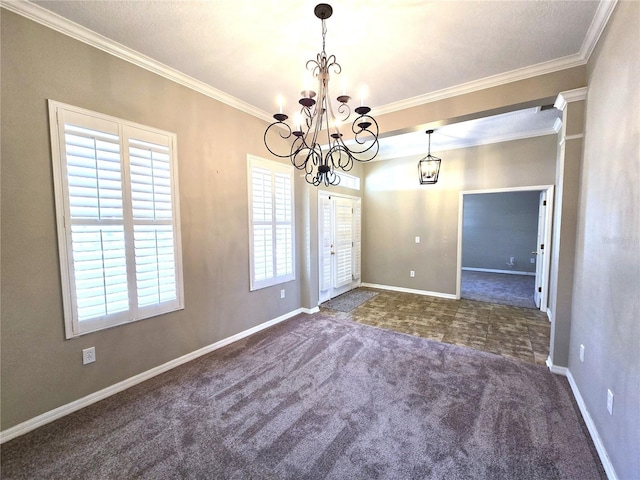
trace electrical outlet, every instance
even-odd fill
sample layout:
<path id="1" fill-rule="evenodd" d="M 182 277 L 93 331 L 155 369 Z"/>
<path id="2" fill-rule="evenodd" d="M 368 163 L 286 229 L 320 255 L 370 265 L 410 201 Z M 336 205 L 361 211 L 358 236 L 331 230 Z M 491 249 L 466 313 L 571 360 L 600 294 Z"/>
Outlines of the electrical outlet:
<path id="1" fill-rule="evenodd" d="M 83 365 L 84 365 L 95 362 L 96 360 L 95 347 L 90 347 L 82 350 L 83 358 Z"/>
<path id="2" fill-rule="evenodd" d="M 285 290 L 283 289 L 281 289 L 280 294 L 280 298 L 283 299 L 285 298 Z"/>
<path id="3" fill-rule="evenodd" d="M 582 343 L 580 346 L 579 354 L 579 358 L 581 362 L 584 362 L 585 347 Z"/>
<path id="4" fill-rule="evenodd" d="M 410 277 L 413 278 L 415 277 L 415 271 L 410 271 Z"/>
<path id="5" fill-rule="evenodd" d="M 613 413 L 613 406 L 614 396 L 613 392 L 609 389 L 607 391 L 607 409 L 610 415 L 614 414 Z"/>
<path id="6" fill-rule="evenodd" d="M 419 238 L 421 237 L 417 236 L 415 238 L 415 243 L 418 244 L 419 244 L 421 239 Z"/>
<path id="7" fill-rule="evenodd" d="M 535 258 L 533 257 L 530 258 L 530 263 L 533 264 L 535 264 Z"/>

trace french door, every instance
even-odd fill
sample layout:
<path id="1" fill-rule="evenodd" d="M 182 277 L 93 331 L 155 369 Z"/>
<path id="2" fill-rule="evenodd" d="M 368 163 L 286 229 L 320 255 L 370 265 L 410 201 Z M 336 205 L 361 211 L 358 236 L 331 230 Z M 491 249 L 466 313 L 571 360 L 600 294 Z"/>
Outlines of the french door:
<path id="1" fill-rule="evenodd" d="M 319 217 L 319 299 L 321 303 L 357 287 L 360 283 L 361 249 L 361 198 L 330 194 L 319 190 L 318 204 Z"/>

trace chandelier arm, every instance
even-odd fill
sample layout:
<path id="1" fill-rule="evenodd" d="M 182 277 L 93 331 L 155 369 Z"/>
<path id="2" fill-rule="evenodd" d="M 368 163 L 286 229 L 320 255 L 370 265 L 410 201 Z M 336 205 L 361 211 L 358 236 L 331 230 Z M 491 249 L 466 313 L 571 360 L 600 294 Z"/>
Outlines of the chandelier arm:
<path id="1" fill-rule="evenodd" d="M 278 126 L 277 128 L 284 127 L 288 130 L 288 134 L 284 135 L 280 132 L 278 132 L 279 136 L 283 139 L 289 139 L 292 135 L 292 131 L 288 124 L 282 121 L 278 121 L 269 125 L 265 131 L 264 136 L 264 142 L 265 146 L 271 154 L 280 158 L 289 158 L 291 155 L 291 153 L 282 155 L 283 154 L 279 154 L 272 150 L 268 143 L 267 138 L 268 133 L 273 127 Z"/>
<path id="2" fill-rule="evenodd" d="M 352 170 L 354 163 L 354 157 L 348 148 L 340 141 L 336 141 L 333 147 L 327 152 L 327 157 L 331 159 L 332 164 L 336 167 L 346 172 Z M 337 161 L 335 160 L 337 155 Z"/>

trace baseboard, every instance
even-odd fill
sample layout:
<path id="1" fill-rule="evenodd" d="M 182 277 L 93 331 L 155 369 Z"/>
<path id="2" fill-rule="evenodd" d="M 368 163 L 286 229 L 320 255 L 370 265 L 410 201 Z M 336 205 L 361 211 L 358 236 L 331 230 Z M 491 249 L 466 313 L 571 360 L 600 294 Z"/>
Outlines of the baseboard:
<path id="1" fill-rule="evenodd" d="M 618 480 L 618 477 L 608 455 L 595 425 L 589 413 L 585 403 L 570 371 L 567 370 L 567 378 L 575 399 L 599 456 L 601 462 L 609 480 Z"/>
<path id="2" fill-rule="evenodd" d="M 39 427 L 52 422 L 67 415 L 129 388 L 190 361 L 254 334 L 301 313 L 311 314 L 319 311 L 318 307 L 310 309 L 301 308 L 209 345 L 134 376 L 101 390 L 67 404 L 61 406 L 0 432 L 0 444 L 27 433 Z"/>
<path id="3" fill-rule="evenodd" d="M 456 294 L 447 294 L 443 293 L 412 289 L 405 288 L 385 285 L 365 283 L 362 283 L 361 286 L 366 287 L 379 289 L 384 290 L 396 291 L 406 293 L 410 293 L 449 299 L 456 299 Z"/>
<path id="4" fill-rule="evenodd" d="M 552 361 L 550 357 L 548 357 L 546 361 L 546 364 L 550 371 L 555 374 L 563 376 L 567 376 L 569 372 L 567 367 L 563 367 L 555 366 Z"/>
<path id="5" fill-rule="evenodd" d="M 462 267 L 462 271 L 475 271 L 479 272 L 492 273 L 511 274 L 515 275 L 536 276 L 535 272 L 516 271 L 512 270 L 507 270 L 489 269 L 470 267 Z"/>
<path id="6" fill-rule="evenodd" d="M 618 478 L 595 425 L 589 413 L 575 381 L 570 371 L 567 367 L 561 367 L 553 365 L 551 358 L 547 357 L 546 363 L 550 371 L 555 374 L 565 376 L 569 382 L 572 392 L 591 437 L 601 462 L 609 480 L 617 480 Z"/>

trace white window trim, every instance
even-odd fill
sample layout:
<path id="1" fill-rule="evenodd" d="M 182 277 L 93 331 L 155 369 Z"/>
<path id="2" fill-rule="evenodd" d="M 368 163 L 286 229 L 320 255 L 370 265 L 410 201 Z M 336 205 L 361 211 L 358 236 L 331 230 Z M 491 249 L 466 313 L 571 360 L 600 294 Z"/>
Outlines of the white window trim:
<path id="1" fill-rule="evenodd" d="M 354 190 L 361 190 L 361 180 L 359 177 L 343 172 L 335 171 L 336 175 L 340 178 L 340 182 L 338 186 Z"/>
<path id="2" fill-rule="evenodd" d="M 102 114 L 49 99 L 49 114 L 58 241 L 65 327 L 65 337 L 69 339 L 93 332 L 174 311 L 184 309 L 184 299 L 182 251 L 180 225 L 177 158 L 177 142 L 175 134 L 107 115 Z M 142 138 L 137 140 L 152 139 L 158 135 L 168 139 L 171 160 L 170 165 L 172 214 L 176 291 L 176 300 L 166 303 L 140 307 L 134 306 L 130 297 L 130 309 L 125 312 L 118 313 L 79 322 L 75 307 L 75 292 L 73 286 L 74 271 L 70 231 L 71 227 L 68 185 L 64 178 L 66 174 L 66 160 L 63 155 L 64 123 L 60 118 L 65 112 L 75 113 L 92 117 L 98 122 L 109 122 L 117 125 L 121 146 L 126 144 L 126 129 L 132 128 L 145 131 Z M 135 268 L 129 265 L 127 271 L 129 290 L 135 289 Z M 124 208 L 131 208 L 130 187 L 124 187 L 123 192 Z M 121 160 L 122 173 L 127 179 L 129 174 L 128 152 L 125 160 Z M 129 237 L 125 236 L 125 247 L 128 252 L 133 252 L 132 231 Z M 124 214 L 123 224 L 133 226 L 133 220 L 130 212 Z M 125 155 L 123 147 L 120 154 Z"/>
<path id="3" fill-rule="evenodd" d="M 295 206 L 294 173 L 293 166 L 270 160 L 265 159 L 251 155 L 247 155 L 247 169 L 248 203 L 249 237 L 250 277 L 250 291 L 252 291 L 276 285 L 295 280 L 296 263 L 295 234 Z M 255 276 L 254 249 L 254 238 L 253 233 L 254 229 L 253 212 L 253 192 L 252 171 L 254 167 L 266 169 L 271 171 L 273 177 L 276 173 L 287 174 L 290 178 L 291 192 L 291 273 L 278 276 L 275 273 L 275 253 L 274 254 L 274 276 L 264 280 L 256 280 Z M 275 240 L 273 246 L 275 252 Z M 275 219 L 272 224 L 275 225 Z"/>

